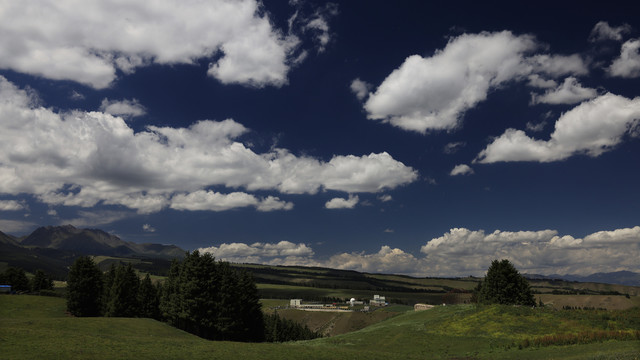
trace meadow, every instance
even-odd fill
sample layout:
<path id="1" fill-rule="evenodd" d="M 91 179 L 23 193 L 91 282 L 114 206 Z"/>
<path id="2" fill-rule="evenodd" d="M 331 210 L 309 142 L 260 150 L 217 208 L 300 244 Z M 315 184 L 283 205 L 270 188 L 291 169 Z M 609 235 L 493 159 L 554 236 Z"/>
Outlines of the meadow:
<path id="1" fill-rule="evenodd" d="M 556 310 L 552 308 L 534 308 L 507 306 L 477 306 L 469 305 L 439 306 L 431 310 L 418 312 L 397 310 L 399 314 L 356 331 L 340 335 L 308 341 L 277 344 L 258 344 L 208 341 L 173 328 L 164 323 L 148 319 L 110 318 L 72 318 L 65 313 L 65 300 L 61 298 L 24 295 L 0 295 L 0 341 L 3 359 L 115 359 L 119 358 L 158 359 L 192 358 L 201 359 L 259 358 L 264 359 L 462 359 L 640 359 L 640 309 L 608 311 L 602 310 Z M 575 338 L 579 333 L 584 339 L 583 343 L 576 341 L 567 345 L 557 345 L 563 340 Z M 263 304 L 279 304 L 278 300 L 264 300 Z M 605 336 L 587 336 L 583 334 L 600 334 Z M 616 337 L 614 333 L 628 335 Z"/>

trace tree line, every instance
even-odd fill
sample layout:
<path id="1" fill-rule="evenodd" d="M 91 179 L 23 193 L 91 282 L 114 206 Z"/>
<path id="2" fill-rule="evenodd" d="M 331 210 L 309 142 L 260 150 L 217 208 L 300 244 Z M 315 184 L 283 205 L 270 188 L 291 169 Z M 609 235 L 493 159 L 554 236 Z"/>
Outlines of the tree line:
<path id="1" fill-rule="evenodd" d="M 113 265 L 104 275 L 90 257 L 80 257 L 75 261 L 70 270 L 67 285 L 67 311 L 76 316 L 147 317 L 165 321 L 177 328 L 207 339 L 252 342 L 301 340 L 320 336 L 305 326 L 277 317 L 263 315 L 257 288 L 249 271 L 233 269 L 228 263 L 217 261 L 209 254 L 202 255 L 197 251 L 187 254 L 182 261 L 174 260 L 171 264 L 167 279 L 162 283 L 153 284 L 148 274 L 141 281 L 131 265 Z"/>
<path id="2" fill-rule="evenodd" d="M 31 279 L 28 278 L 25 272 L 22 268 L 8 267 L 4 272 L 0 273 L 0 284 L 5 285 L 11 285 L 11 292 L 34 292 L 39 293 L 53 290 L 53 281 L 51 276 L 46 274 L 41 270 L 37 270 Z"/>

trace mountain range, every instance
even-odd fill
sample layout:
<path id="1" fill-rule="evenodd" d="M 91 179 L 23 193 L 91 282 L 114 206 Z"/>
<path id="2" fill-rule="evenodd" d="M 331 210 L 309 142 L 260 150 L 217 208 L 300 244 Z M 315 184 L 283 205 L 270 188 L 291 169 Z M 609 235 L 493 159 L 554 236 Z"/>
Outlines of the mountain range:
<path id="1" fill-rule="evenodd" d="M 159 259 L 165 259 L 182 258 L 186 251 L 174 245 L 167 245 L 148 243 L 141 244 L 123 241 L 118 237 L 98 229 L 80 229 L 70 225 L 40 227 L 27 236 L 19 238 L 0 232 L 0 262 L 4 262 L 9 266 L 21 267 L 30 272 L 40 269 L 59 278 L 65 278 L 67 269 L 79 255 L 98 255 L 120 257 L 129 257 Z"/>

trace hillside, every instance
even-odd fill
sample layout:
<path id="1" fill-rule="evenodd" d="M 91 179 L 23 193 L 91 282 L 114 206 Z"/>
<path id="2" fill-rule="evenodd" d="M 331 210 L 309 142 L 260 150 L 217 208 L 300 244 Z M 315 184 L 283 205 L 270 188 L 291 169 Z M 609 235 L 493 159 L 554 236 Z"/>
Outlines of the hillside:
<path id="1" fill-rule="evenodd" d="M 7 266 L 20 267 L 29 272 L 33 272 L 40 269 L 60 280 L 65 279 L 69 267 L 79 255 L 93 255 L 114 256 L 133 259 L 149 259 L 144 263 L 148 265 L 140 270 L 164 272 L 168 269 L 170 259 L 183 257 L 185 252 L 177 246 L 145 243 L 141 244 L 126 242 L 116 236 L 97 229 L 79 229 L 69 225 L 64 226 L 49 226 L 39 228 L 27 236 L 19 239 L 0 232 L 0 272 Z"/>
<path id="2" fill-rule="evenodd" d="M 0 336 L 3 346 L 3 358 L 12 359 L 55 358 L 76 359 L 111 359 L 115 358 L 166 359 L 186 358 L 193 359 L 363 359 L 491 359 L 635 359 L 640 343 L 636 335 L 640 327 L 640 314 L 637 309 L 625 311 L 558 311 L 517 307 L 490 306 L 478 308 L 471 306 L 441 306 L 429 311 L 407 313 L 348 334 L 310 341 L 280 344 L 259 344 L 207 341 L 173 328 L 163 323 L 147 319 L 107 318 L 74 318 L 64 315 L 64 299 L 22 295 L 18 296 L 0 296 Z M 542 346 L 521 346 L 547 335 L 600 332 L 605 329 L 636 336 L 636 340 L 613 340 L 591 342 L 586 344 Z"/>
<path id="3" fill-rule="evenodd" d="M 134 256 L 151 256 L 161 258 L 169 258 L 182 257 L 185 251 L 174 245 L 146 244 L 140 244 L 129 242 L 125 242 L 118 237 L 98 229 L 79 229 L 69 225 L 64 226 L 53 226 L 41 227 L 37 229 L 25 238 L 21 240 L 20 245 L 27 247 L 54 248 L 52 249 L 71 251 L 78 253 L 89 255 Z"/>

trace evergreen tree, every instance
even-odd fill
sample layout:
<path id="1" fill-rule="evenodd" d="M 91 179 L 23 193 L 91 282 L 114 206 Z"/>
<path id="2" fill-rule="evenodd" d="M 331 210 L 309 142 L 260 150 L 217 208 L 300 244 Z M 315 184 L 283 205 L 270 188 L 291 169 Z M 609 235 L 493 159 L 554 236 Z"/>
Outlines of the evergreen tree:
<path id="1" fill-rule="evenodd" d="M 116 267 L 114 263 L 112 263 L 108 271 L 104 273 L 103 278 L 103 289 L 101 302 L 102 306 L 102 313 L 106 315 L 108 311 L 107 307 L 111 298 L 111 293 L 116 273 Z"/>
<path id="2" fill-rule="evenodd" d="M 507 259 L 500 261 L 494 260 L 488 270 L 484 279 L 479 285 L 479 290 L 477 290 L 477 296 L 478 302 L 486 304 L 509 304 L 535 306 L 535 300 L 528 281 L 524 276 L 520 275 L 516 269 Z"/>
<path id="3" fill-rule="evenodd" d="M 159 293 L 158 288 L 154 286 L 152 282 L 148 273 L 147 273 L 144 279 L 140 283 L 138 295 L 138 300 L 140 307 L 139 316 L 147 318 L 159 319 Z"/>
<path id="4" fill-rule="evenodd" d="M 42 290 L 53 290 L 53 283 L 52 279 L 48 276 L 41 270 L 37 270 L 31 282 L 31 290 L 34 292 L 38 292 Z"/>
<path id="5" fill-rule="evenodd" d="M 76 259 L 69 272 L 67 284 L 67 309 L 72 315 L 83 317 L 96 316 L 100 316 L 101 312 L 101 302 L 103 287 L 103 282 L 102 273 L 90 257 L 86 256 L 82 256 Z"/>
<path id="6" fill-rule="evenodd" d="M 130 263 L 126 266 L 120 265 L 116 270 L 107 305 L 105 315 L 112 317 L 136 317 L 139 313 L 139 309 L 138 294 L 140 283 L 138 276 Z"/>
<path id="7" fill-rule="evenodd" d="M 22 268 L 9 267 L 5 271 L 2 277 L 2 282 L 6 285 L 11 285 L 11 290 L 16 292 L 23 291 L 29 291 L 30 287 L 29 279 L 27 277 L 25 272 Z"/>
<path id="8" fill-rule="evenodd" d="M 163 287 L 160 307 L 164 317 L 174 326 L 204 338 L 216 340 L 260 341 L 264 333 L 264 328 L 261 311 L 254 311 L 260 308 L 259 299 L 255 285 L 251 279 L 239 274 L 226 263 L 216 262 L 210 254 L 201 255 L 196 251 L 187 254 L 182 262 L 173 261 L 168 277 Z"/>

